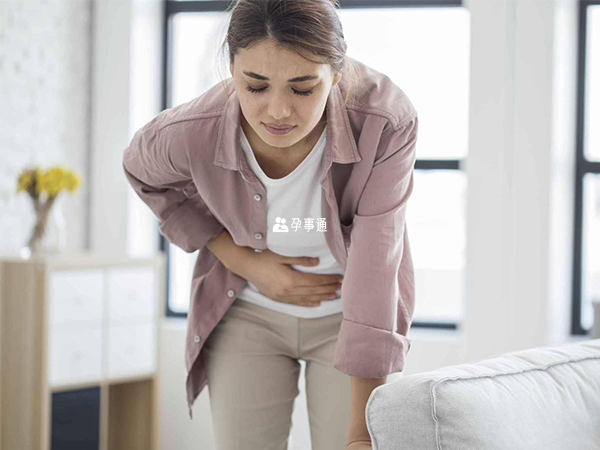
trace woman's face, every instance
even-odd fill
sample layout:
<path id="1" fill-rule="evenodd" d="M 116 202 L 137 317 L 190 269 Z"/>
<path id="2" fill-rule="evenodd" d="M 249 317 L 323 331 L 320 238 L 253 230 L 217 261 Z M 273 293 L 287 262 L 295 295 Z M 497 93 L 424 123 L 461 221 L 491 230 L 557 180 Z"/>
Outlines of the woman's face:
<path id="1" fill-rule="evenodd" d="M 281 149 L 293 146 L 307 137 L 320 121 L 323 116 L 329 93 L 332 87 L 339 82 L 340 76 L 333 73 L 329 64 L 316 64 L 306 60 L 296 53 L 276 47 L 271 40 L 261 42 L 248 49 L 241 49 L 230 68 L 234 84 L 244 118 L 254 131 L 267 146 Z M 269 128 L 268 125 L 292 128 L 279 133 Z M 294 81 L 298 76 L 307 79 Z"/>

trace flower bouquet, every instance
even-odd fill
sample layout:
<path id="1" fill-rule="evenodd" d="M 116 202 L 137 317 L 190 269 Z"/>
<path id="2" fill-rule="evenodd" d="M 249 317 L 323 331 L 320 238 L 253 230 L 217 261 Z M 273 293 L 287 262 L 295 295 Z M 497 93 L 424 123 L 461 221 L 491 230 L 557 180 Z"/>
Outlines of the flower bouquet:
<path id="1" fill-rule="evenodd" d="M 25 169 L 18 175 L 17 192 L 25 191 L 31 199 L 36 215 L 36 220 L 27 243 L 21 250 L 21 256 L 28 258 L 33 254 L 57 253 L 65 243 L 47 242 L 49 222 L 55 221 L 54 226 L 61 226 L 62 217 L 58 217 L 52 213 L 54 203 L 61 191 L 67 190 L 72 193 L 76 191 L 82 180 L 78 174 L 62 166 L 55 166 L 45 171 L 37 167 Z"/>

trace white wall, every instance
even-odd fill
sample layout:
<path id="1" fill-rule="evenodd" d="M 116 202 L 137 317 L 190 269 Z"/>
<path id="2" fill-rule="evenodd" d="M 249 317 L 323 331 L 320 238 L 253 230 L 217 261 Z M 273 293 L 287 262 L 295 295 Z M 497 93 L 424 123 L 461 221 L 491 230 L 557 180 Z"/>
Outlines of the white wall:
<path id="1" fill-rule="evenodd" d="M 45 170 L 54 165 L 65 165 L 83 175 L 83 182 L 74 194 L 62 192 L 57 200 L 64 212 L 68 231 L 67 250 L 85 248 L 88 240 L 88 206 L 91 189 L 89 166 L 89 137 L 91 114 L 90 88 L 91 84 L 92 3 L 88 1 L 0 0 L 0 252 L 1 256 L 16 255 L 29 236 L 35 217 L 30 199 L 25 192 L 16 193 L 17 175 L 26 165 L 35 164 Z"/>
<path id="2" fill-rule="evenodd" d="M 570 294 L 570 246 L 572 231 L 573 164 L 574 160 L 576 19 L 576 1 L 497 1 L 473 0 L 468 2 L 472 19 L 470 126 L 468 217 L 467 283 L 465 331 L 467 360 L 546 343 L 560 343 L 568 338 Z"/>
<path id="3" fill-rule="evenodd" d="M 122 156 L 135 131 L 148 121 L 160 111 L 161 102 L 162 2 L 155 0 L 95 0 L 94 27 L 93 101 L 94 107 L 91 146 L 92 150 L 93 186 L 90 214 L 93 225 L 90 230 L 90 249 L 97 253 L 146 256 L 158 250 L 158 236 L 155 228 L 156 222 L 149 209 L 132 190 L 123 175 Z"/>

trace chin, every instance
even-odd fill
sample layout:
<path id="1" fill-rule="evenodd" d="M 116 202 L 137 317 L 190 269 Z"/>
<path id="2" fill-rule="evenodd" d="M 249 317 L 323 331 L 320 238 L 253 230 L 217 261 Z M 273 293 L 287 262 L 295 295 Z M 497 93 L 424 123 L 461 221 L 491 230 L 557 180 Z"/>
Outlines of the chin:
<path id="1" fill-rule="evenodd" d="M 271 135 L 268 131 L 264 130 L 259 136 L 266 142 L 267 142 L 273 146 L 281 146 L 282 142 L 289 143 L 293 139 L 291 135 L 295 135 L 295 129 L 290 135 L 278 136 Z M 290 145 L 292 144 L 288 144 L 283 147 Z"/>
<path id="2" fill-rule="evenodd" d="M 288 140 L 286 139 L 272 139 L 272 137 L 268 138 L 262 140 L 267 143 L 270 146 L 274 148 L 281 148 L 281 149 L 289 147 L 294 144 L 292 143 L 294 142 L 288 142 Z"/>

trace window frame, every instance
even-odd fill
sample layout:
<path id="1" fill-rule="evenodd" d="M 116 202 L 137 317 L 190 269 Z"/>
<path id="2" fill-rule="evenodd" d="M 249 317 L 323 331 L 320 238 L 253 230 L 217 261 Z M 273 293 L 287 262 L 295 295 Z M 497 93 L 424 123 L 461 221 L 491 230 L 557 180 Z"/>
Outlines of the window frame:
<path id="1" fill-rule="evenodd" d="M 175 14 L 191 12 L 225 12 L 229 8 L 230 0 L 198 0 L 188 1 L 164 0 L 163 43 L 162 110 L 166 109 L 171 102 L 171 81 L 172 63 L 171 59 L 173 38 L 171 19 Z M 447 7 L 463 7 L 463 0 L 340 0 L 341 10 L 359 8 L 367 9 L 384 8 Z M 165 316 L 187 318 L 188 313 L 171 310 L 169 299 L 170 283 L 170 253 L 168 249 L 169 242 L 159 233 L 159 250 L 165 253 L 166 260 L 165 283 Z M 415 163 L 415 170 L 464 170 L 464 159 L 417 159 Z M 411 323 L 411 328 L 457 330 L 460 325 L 456 322 L 441 322 L 415 321 Z"/>
<path id="2" fill-rule="evenodd" d="M 575 190 L 574 209 L 574 219 L 573 262 L 571 324 L 571 335 L 589 336 L 591 330 L 584 329 L 581 324 L 583 248 L 583 227 L 584 213 L 583 208 L 584 186 L 584 178 L 586 174 L 600 174 L 600 162 L 589 161 L 585 158 L 584 149 L 585 126 L 586 64 L 587 42 L 587 31 L 588 11 L 590 6 L 600 6 L 600 0 L 579 0 L 578 5 L 577 81 L 576 118 Z"/>

